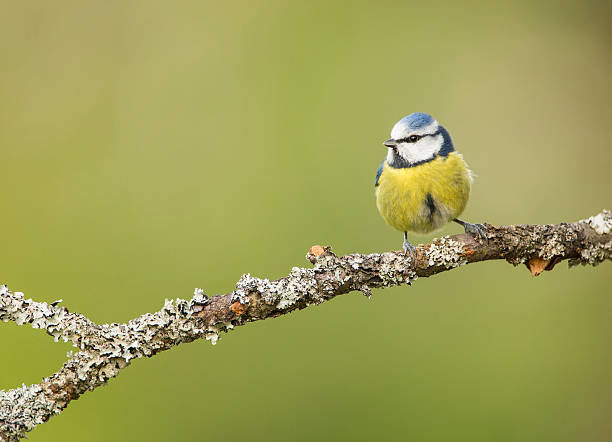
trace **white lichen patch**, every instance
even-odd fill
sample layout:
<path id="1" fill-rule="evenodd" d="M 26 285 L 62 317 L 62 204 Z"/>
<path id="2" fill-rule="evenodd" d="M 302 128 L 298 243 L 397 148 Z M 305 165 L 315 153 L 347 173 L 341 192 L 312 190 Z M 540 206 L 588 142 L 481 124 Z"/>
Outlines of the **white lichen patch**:
<path id="1" fill-rule="evenodd" d="M 327 254 L 317 258 L 315 265 L 315 269 L 320 269 L 333 268 L 337 266 L 339 262 L 339 258 L 335 255 L 331 254 Z"/>
<path id="2" fill-rule="evenodd" d="M 194 288 L 194 295 L 190 303 L 190 307 L 194 312 L 198 312 L 202 310 L 205 305 L 209 303 L 209 299 L 202 288 Z"/>
<path id="3" fill-rule="evenodd" d="M 544 241 L 540 240 L 542 243 L 538 252 L 538 256 L 543 259 L 551 259 L 556 256 L 564 256 L 566 253 L 566 247 L 564 243 L 565 239 L 559 232 L 554 232 L 553 234 L 548 236 L 544 238 Z M 532 234 L 534 243 L 537 243 L 537 235 Z M 567 237 L 568 233 L 564 236 Z"/>
<path id="4" fill-rule="evenodd" d="M 351 268 L 355 270 L 359 269 L 364 260 L 363 258 L 359 256 L 353 255 L 348 258 L 348 262 Z"/>
<path id="5" fill-rule="evenodd" d="M 464 244 L 455 240 L 448 236 L 445 236 L 430 244 L 424 251 L 429 267 L 442 267 L 449 269 L 464 265 L 468 262 L 465 255 Z"/>
<path id="6" fill-rule="evenodd" d="M 61 338 L 65 341 L 71 340 L 76 346 L 79 338 L 86 334 L 93 325 L 91 322 L 81 315 L 73 313 L 69 313 L 65 308 L 58 306 L 58 301 L 48 304 L 45 302 L 37 302 L 30 299 L 24 299 L 23 293 L 19 292 L 11 292 L 6 285 L 0 285 L 0 320 L 5 322 L 13 320 L 16 324 L 21 325 L 29 323 L 33 328 L 44 329 L 49 335 L 53 336 L 56 342 Z"/>
<path id="7" fill-rule="evenodd" d="M 249 293 L 254 292 L 258 293 L 266 304 L 273 305 L 278 309 L 282 310 L 294 305 L 299 301 L 303 301 L 308 304 L 322 302 L 324 299 L 319 296 L 316 278 L 314 269 L 308 269 L 293 267 L 288 277 L 273 281 L 253 277 L 249 274 L 243 275 L 237 283 L 237 290 L 232 294 L 232 299 L 244 299 Z"/>
<path id="8" fill-rule="evenodd" d="M 366 255 L 367 261 L 372 260 L 379 265 L 378 270 L 378 275 L 381 281 L 380 287 L 385 287 L 399 285 L 403 283 L 409 284 L 413 281 L 417 279 L 416 273 L 411 268 L 411 262 L 404 256 L 393 253 L 384 253 L 380 255 Z"/>
<path id="9" fill-rule="evenodd" d="M 189 301 L 179 298 L 171 300 L 166 300 L 161 310 L 155 313 L 147 313 L 124 324 L 103 324 L 93 336 L 87 342 L 83 350 L 101 358 L 88 359 L 84 373 L 90 372 L 91 367 L 104 366 L 104 377 L 111 377 L 132 360 L 138 358 L 149 357 L 158 352 L 183 342 L 190 342 L 202 336 L 216 343 L 220 331 L 227 331 L 227 324 L 203 325 L 196 315 L 211 301 L 203 292 L 196 291 L 193 298 Z"/>
<path id="10" fill-rule="evenodd" d="M 49 416 L 57 412 L 54 401 L 49 401 L 44 394 L 40 385 L 33 385 L 27 386 L 25 384 L 17 388 L 6 391 L 0 391 L 0 419 L 2 426 L 1 430 L 5 433 L 8 440 L 16 440 L 25 437 L 25 432 L 29 431 L 39 424 L 43 423 Z"/>
<path id="11" fill-rule="evenodd" d="M 237 301 L 244 305 L 248 304 L 250 303 L 250 299 L 248 295 L 245 291 L 240 288 L 237 289 L 239 290 L 237 290 L 232 293 L 231 300 L 233 302 Z M 241 280 L 246 276 L 250 277 L 250 274 L 242 276 Z M 237 285 L 240 284 L 240 280 Z"/>
<path id="12" fill-rule="evenodd" d="M 602 243 L 594 245 L 592 244 L 587 247 L 581 251 L 581 255 L 579 259 L 573 259 L 568 262 L 570 268 L 579 264 L 586 265 L 591 265 L 595 266 L 601 263 L 612 256 L 612 240 L 606 243 Z"/>
<path id="13" fill-rule="evenodd" d="M 599 234 L 607 234 L 612 232 L 612 213 L 608 210 L 604 209 L 602 212 L 594 216 L 592 216 L 584 220 L 580 220 L 579 222 L 589 225 L 592 228 Z"/>

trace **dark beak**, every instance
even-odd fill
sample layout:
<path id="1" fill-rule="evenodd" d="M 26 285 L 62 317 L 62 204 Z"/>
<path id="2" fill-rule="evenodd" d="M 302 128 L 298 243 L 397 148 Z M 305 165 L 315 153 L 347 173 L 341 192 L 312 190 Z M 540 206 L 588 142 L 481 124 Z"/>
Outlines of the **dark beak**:
<path id="1" fill-rule="evenodd" d="M 393 139 L 388 139 L 390 140 L 386 140 L 383 144 L 388 147 L 394 148 L 398 146 L 397 145 L 398 143 Z"/>

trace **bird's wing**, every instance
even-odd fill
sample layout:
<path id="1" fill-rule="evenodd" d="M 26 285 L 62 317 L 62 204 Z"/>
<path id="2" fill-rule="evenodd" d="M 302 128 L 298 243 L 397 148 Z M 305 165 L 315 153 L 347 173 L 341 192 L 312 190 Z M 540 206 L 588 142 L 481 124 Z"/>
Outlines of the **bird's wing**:
<path id="1" fill-rule="evenodd" d="M 377 187 L 379 183 L 379 180 L 381 176 L 383 170 L 384 162 L 384 160 L 380 165 L 377 171 L 375 182 L 375 187 Z"/>

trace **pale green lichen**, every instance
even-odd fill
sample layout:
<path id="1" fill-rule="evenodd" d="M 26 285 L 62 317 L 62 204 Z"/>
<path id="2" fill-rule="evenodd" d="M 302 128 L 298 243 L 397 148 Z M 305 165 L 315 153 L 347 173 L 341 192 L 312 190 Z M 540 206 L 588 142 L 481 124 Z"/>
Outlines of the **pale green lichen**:
<path id="1" fill-rule="evenodd" d="M 22 383 L 22 386 L 17 388 L 6 391 L 0 391 L 0 415 L 2 422 L 2 427 L 3 435 L 10 441 L 16 441 L 24 437 L 26 432 L 32 430 L 35 426 L 44 422 L 46 417 L 59 412 L 56 408 L 54 402 L 47 399 L 40 385 L 36 384 L 28 386 Z"/>
<path id="2" fill-rule="evenodd" d="M 591 265 L 595 266 L 608 259 L 612 256 L 612 240 L 605 243 L 601 242 L 596 244 L 590 244 L 580 252 L 580 257 L 569 261 L 569 266 L 572 267 L 580 264 L 585 265 Z M 600 235 L 604 235 L 612 233 L 612 213 L 605 209 L 600 213 L 578 222 L 587 225 Z"/>
<path id="3" fill-rule="evenodd" d="M 384 253 L 380 255 L 366 255 L 367 258 L 375 263 L 379 263 L 378 271 L 378 275 L 381 281 L 380 286 L 385 287 L 399 285 L 403 283 L 409 284 L 418 278 L 416 274 L 411 267 L 412 260 L 408 257 L 394 253 Z"/>
<path id="4" fill-rule="evenodd" d="M 80 337 L 86 334 L 93 324 L 81 315 L 70 313 L 64 308 L 57 305 L 62 301 L 56 301 L 50 304 L 43 302 L 37 302 L 30 299 L 25 299 L 23 293 L 19 292 L 11 292 L 6 285 L 0 285 L 0 320 L 5 322 L 12 321 L 19 325 L 30 323 L 33 328 L 44 329 L 48 334 L 52 336 L 57 343 L 61 337 L 66 342 L 70 340 L 76 345 Z"/>
<path id="5" fill-rule="evenodd" d="M 464 244 L 455 240 L 451 237 L 445 236 L 430 244 L 424 251 L 428 262 L 428 267 L 442 267 L 449 269 L 467 264 L 467 260 L 465 253 Z"/>
<path id="6" fill-rule="evenodd" d="M 610 242 L 591 245 L 580 251 L 580 258 L 570 260 L 568 264 L 571 267 L 581 264 L 582 265 L 589 265 L 596 266 L 608 259 L 612 256 L 612 241 L 608 241 Z"/>
<path id="7" fill-rule="evenodd" d="M 338 266 L 339 262 L 340 261 L 338 257 L 332 254 L 327 254 L 320 257 L 318 257 L 315 263 L 315 269 L 319 269 L 334 268 L 334 267 Z"/>
<path id="8" fill-rule="evenodd" d="M 273 305 L 278 309 L 282 310 L 294 305 L 297 301 L 303 301 L 307 304 L 319 303 L 324 300 L 319 294 L 315 274 L 315 269 L 308 269 L 293 267 L 288 277 L 273 281 L 253 277 L 249 274 L 243 275 L 237 283 L 237 290 L 232 294 L 232 299 L 244 299 L 251 292 L 258 292 L 266 304 Z"/>
<path id="9" fill-rule="evenodd" d="M 583 223 L 588 225 L 595 230 L 595 232 L 601 235 L 610 233 L 612 230 L 612 213 L 608 210 L 604 209 L 601 213 L 590 217 L 584 220 L 581 220 L 578 222 Z"/>
<path id="10" fill-rule="evenodd" d="M 538 251 L 538 255 L 540 258 L 549 260 L 556 256 L 564 256 L 567 251 L 564 241 L 572 241 L 576 239 L 576 232 L 566 232 L 565 237 L 561 237 L 561 233 L 557 231 L 545 238 L 543 243 Z M 535 235 L 532 242 L 537 243 L 537 235 Z"/>

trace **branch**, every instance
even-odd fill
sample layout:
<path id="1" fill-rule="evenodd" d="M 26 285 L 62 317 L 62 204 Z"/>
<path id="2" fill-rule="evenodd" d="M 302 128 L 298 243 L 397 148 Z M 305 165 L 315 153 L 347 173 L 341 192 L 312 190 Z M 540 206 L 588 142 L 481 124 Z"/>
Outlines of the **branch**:
<path id="1" fill-rule="evenodd" d="M 473 262 L 503 259 L 515 265 L 525 263 L 534 276 L 552 268 L 560 261 L 569 259 L 569 264 L 595 265 L 612 258 L 612 214 L 605 209 L 600 214 L 578 222 L 553 225 L 518 225 L 499 227 L 488 225 L 488 241 L 483 243 L 466 234 L 443 237 L 418 247 L 414 262 L 400 251 L 377 254 L 336 256 L 329 247 L 313 246 L 307 256 L 315 268 L 293 268 L 288 276 L 273 281 L 242 275 L 233 292 L 209 298 L 198 288 L 190 300 L 166 300 L 162 309 L 154 313 L 147 313 L 124 324 L 96 324 L 78 313 L 71 313 L 57 301 L 50 304 L 24 299 L 23 293 L 9 291 L 6 286 L 0 286 L 0 319 L 43 329 L 56 340 L 71 341 L 78 350 L 58 371 L 37 384 L 0 392 L 0 439 L 8 441 L 18 440 L 37 425 L 45 422 L 87 391 L 103 385 L 136 358 L 149 357 L 180 344 L 204 338 L 215 344 L 221 333 L 250 322 L 274 317 L 324 302 L 351 291 L 360 291 L 369 297 L 372 289 L 413 283 L 418 277 L 427 277 Z"/>

